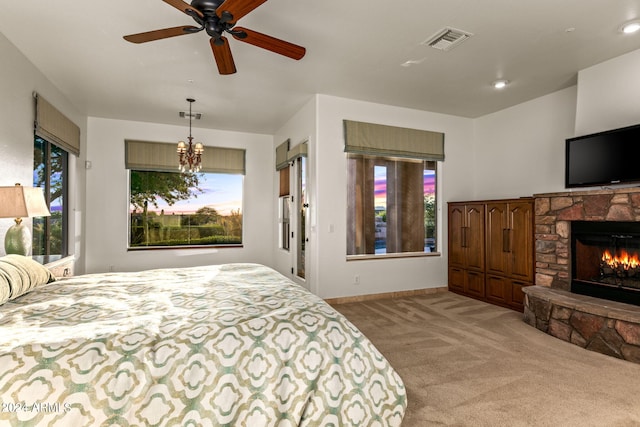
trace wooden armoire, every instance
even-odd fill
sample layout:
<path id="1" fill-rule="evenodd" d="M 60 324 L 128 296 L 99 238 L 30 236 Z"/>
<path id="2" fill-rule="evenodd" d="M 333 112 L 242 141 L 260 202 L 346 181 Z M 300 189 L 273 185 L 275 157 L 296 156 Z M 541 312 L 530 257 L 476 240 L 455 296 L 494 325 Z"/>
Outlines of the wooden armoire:
<path id="1" fill-rule="evenodd" d="M 522 311 L 524 296 L 522 287 L 533 285 L 534 279 L 534 203 L 533 198 L 459 202 L 448 202 L 448 286 L 450 291 L 516 310 Z"/>

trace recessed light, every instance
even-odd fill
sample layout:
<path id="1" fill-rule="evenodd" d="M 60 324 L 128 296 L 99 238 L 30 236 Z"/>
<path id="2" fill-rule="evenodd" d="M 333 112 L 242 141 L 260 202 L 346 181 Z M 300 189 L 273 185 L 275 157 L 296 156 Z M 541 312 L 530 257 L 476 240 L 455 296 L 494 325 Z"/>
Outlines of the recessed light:
<path id="1" fill-rule="evenodd" d="M 493 82 L 492 85 L 495 89 L 502 89 L 506 87 L 509 83 L 509 81 L 507 80 L 501 79 Z"/>
<path id="2" fill-rule="evenodd" d="M 637 32 L 640 28 L 640 21 L 634 21 L 624 24 L 619 30 L 625 34 L 631 34 Z"/>
<path id="3" fill-rule="evenodd" d="M 420 58 L 422 59 L 414 60 L 410 60 L 406 61 L 400 65 L 404 67 L 409 67 L 412 65 L 419 64 L 423 62 L 426 58 Z"/>

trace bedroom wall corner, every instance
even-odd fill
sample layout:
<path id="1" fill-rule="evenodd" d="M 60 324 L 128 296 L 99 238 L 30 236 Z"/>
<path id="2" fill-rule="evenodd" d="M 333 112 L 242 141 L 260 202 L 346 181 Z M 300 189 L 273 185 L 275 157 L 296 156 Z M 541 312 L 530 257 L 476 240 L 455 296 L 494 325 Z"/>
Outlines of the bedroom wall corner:
<path id="1" fill-rule="evenodd" d="M 85 248 L 84 240 L 85 182 L 84 160 L 86 151 L 87 117 L 79 112 L 53 83 L 30 62 L 4 35 L 0 33 L 0 55 L 2 59 L 0 70 L 0 139 L 0 186 L 20 184 L 33 186 L 34 118 L 34 100 L 32 95 L 34 91 L 39 93 L 80 128 L 81 139 L 80 158 L 70 157 L 69 167 L 70 173 L 69 198 L 70 211 L 69 230 L 70 251 L 76 258 L 76 270 L 83 273 Z M 0 219 L 0 236 L 4 236 L 7 230 L 14 222 L 10 219 Z M 4 246 L 0 244 L 0 253 L 4 255 Z"/>
<path id="2" fill-rule="evenodd" d="M 477 199 L 493 199 L 530 196 L 537 193 L 560 191 L 564 191 L 564 175 L 565 139 L 572 136 L 576 107 L 576 85 L 474 120 L 476 147 L 477 190 L 475 195 Z"/>
<path id="3" fill-rule="evenodd" d="M 579 71 L 578 79 L 577 108 L 575 126 L 575 136 L 583 135 L 639 124 L 640 120 L 640 81 L 638 77 L 640 73 L 640 49 Z"/>
<path id="4" fill-rule="evenodd" d="M 246 149 L 246 174 L 244 178 L 243 217 L 243 248 L 170 249 L 127 251 L 128 229 L 128 174 L 124 162 L 124 139 L 133 139 L 164 142 L 175 142 L 184 138 L 185 127 L 178 126 L 89 117 L 88 159 L 93 163 L 87 174 L 87 211 L 86 220 L 87 272 L 126 271 L 137 271 L 145 269 L 171 267 L 182 267 L 239 262 L 249 262 L 269 265 L 273 264 L 272 247 L 272 232 L 273 214 L 270 208 L 274 184 L 272 178 L 273 152 L 273 136 L 267 135 L 207 129 L 193 129 L 205 146 L 211 145 Z"/>
<path id="5" fill-rule="evenodd" d="M 473 123 L 471 119 L 379 104 L 323 95 L 318 95 L 318 128 L 316 149 L 317 187 L 317 246 L 318 295 L 325 299 L 443 287 L 447 287 L 447 225 L 446 202 L 452 198 L 472 197 L 473 177 L 469 172 L 474 169 Z M 439 167 L 438 199 L 438 245 L 439 255 L 411 258 L 394 258 L 354 261 L 346 261 L 346 230 L 347 224 L 346 201 L 346 159 L 344 151 L 343 119 L 442 132 L 445 132 L 445 160 Z M 357 274 L 360 278 L 358 285 L 353 282 Z"/>

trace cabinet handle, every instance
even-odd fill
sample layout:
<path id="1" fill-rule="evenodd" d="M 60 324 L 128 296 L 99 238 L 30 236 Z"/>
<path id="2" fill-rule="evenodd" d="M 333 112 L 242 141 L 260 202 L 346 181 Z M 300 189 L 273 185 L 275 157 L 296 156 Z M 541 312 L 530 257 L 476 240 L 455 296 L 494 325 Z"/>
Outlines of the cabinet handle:
<path id="1" fill-rule="evenodd" d="M 503 229 L 502 232 L 503 236 L 502 237 L 503 249 L 502 247 L 503 252 L 509 252 L 509 246 L 508 242 L 509 238 L 508 229 Z"/>
<path id="2" fill-rule="evenodd" d="M 508 253 L 512 252 L 512 238 L 511 234 L 512 230 L 510 229 L 503 229 L 503 252 L 507 252 Z"/>
<path id="3" fill-rule="evenodd" d="M 467 247 L 467 227 L 462 227 L 462 247 Z"/>

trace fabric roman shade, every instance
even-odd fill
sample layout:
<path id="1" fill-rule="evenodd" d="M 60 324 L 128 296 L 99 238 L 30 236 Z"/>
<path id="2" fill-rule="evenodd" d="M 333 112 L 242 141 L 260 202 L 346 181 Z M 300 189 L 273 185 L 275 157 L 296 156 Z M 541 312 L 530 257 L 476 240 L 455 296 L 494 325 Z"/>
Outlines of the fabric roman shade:
<path id="1" fill-rule="evenodd" d="M 288 167 L 288 158 L 287 154 L 289 149 L 290 140 L 288 139 L 276 147 L 276 171 L 281 170 Z"/>
<path id="2" fill-rule="evenodd" d="M 54 144 L 68 152 L 78 156 L 80 152 L 80 128 L 38 94 L 34 92 L 35 104 L 35 134 L 39 137 L 44 139 Z"/>
<path id="3" fill-rule="evenodd" d="M 444 133 L 405 128 L 345 120 L 344 121 L 345 152 L 364 154 L 387 157 L 396 157 L 440 161 L 444 161 Z"/>
<path id="4" fill-rule="evenodd" d="M 296 159 L 300 157 L 305 157 L 307 156 L 308 148 L 307 143 L 303 142 L 295 146 L 288 151 L 287 156 L 288 160 L 291 161 Z"/>
<path id="5" fill-rule="evenodd" d="M 177 144 L 134 140 L 125 140 L 125 165 L 127 169 L 178 172 Z M 245 174 L 245 149 L 240 149 L 205 146 L 205 150 L 202 156 L 202 167 L 201 172 L 212 173 Z"/>

